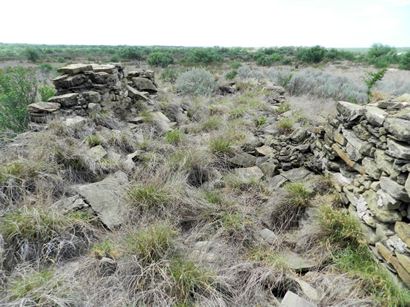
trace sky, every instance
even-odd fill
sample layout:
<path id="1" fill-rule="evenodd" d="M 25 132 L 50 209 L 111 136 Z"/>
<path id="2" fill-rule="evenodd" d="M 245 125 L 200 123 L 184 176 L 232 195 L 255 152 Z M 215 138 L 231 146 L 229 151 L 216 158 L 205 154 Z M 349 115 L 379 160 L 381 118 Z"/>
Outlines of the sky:
<path id="1" fill-rule="evenodd" d="M 101 45 L 155 45 L 178 46 L 233 46 L 256 47 L 293 46 L 309 46 L 318 45 L 337 48 L 368 47 L 374 43 L 382 43 L 397 47 L 410 47 L 410 0 L 245 0 L 107 0 L 2 0 L 0 6 L 0 42 L 7 43 Z"/>

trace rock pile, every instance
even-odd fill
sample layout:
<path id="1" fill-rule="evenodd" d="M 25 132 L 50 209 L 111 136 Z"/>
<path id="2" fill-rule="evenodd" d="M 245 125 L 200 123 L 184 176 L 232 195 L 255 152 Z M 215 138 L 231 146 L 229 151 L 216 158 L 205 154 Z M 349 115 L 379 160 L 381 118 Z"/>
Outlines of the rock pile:
<path id="1" fill-rule="evenodd" d="M 410 101 L 400 97 L 393 100 L 362 106 L 346 102 L 337 102 L 337 116 L 325 127 L 324 140 L 319 146 L 325 154 L 326 167 L 337 181 L 341 192 L 351 211 L 355 213 L 360 219 L 372 249 L 388 266 L 392 271 L 396 272 L 405 284 L 410 287 L 410 162 Z"/>
<path id="2" fill-rule="evenodd" d="M 142 70 L 132 71 L 126 76 L 122 66 L 108 64 L 104 65 L 96 64 L 72 64 L 58 69 L 62 75 L 54 79 L 53 82 L 57 91 L 57 95 L 51 98 L 46 102 L 36 103 L 29 106 L 30 117 L 31 121 L 39 123 L 47 122 L 48 119 L 57 115 L 63 115 L 67 116 L 72 115 L 86 116 L 91 112 L 97 112 L 103 109 L 111 109 L 117 112 L 133 109 L 132 103 L 138 100 L 150 101 L 150 95 L 155 94 L 157 90 L 153 72 L 148 70 Z"/>

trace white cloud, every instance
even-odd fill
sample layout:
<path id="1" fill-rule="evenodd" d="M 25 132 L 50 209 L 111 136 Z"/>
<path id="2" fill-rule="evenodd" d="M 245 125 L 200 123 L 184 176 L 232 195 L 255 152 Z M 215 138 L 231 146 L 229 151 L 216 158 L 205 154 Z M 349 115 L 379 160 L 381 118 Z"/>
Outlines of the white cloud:
<path id="1" fill-rule="evenodd" d="M 410 46 L 410 22 L 407 20 L 410 14 L 410 0 L 335 0 L 331 1 L 273 0 L 234 1 L 220 0 L 195 1 L 191 0 L 158 0 L 142 1 L 120 0 L 102 0 L 98 1 L 76 0 L 65 1 L 55 0 L 2 0 L 2 18 L 0 18 L 0 42 L 13 42 L 63 44 L 125 44 L 134 45 L 241 46 L 323 45 L 329 47 L 366 47 L 376 41 L 398 46 Z"/>

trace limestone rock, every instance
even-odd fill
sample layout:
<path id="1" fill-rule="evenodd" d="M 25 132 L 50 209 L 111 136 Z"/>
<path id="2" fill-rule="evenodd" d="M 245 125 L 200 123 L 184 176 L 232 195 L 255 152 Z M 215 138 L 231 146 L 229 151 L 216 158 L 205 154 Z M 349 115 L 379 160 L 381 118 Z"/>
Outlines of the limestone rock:
<path id="1" fill-rule="evenodd" d="M 310 302 L 309 302 L 303 298 L 302 298 L 291 291 L 287 291 L 279 307 L 316 307 L 317 305 Z"/>
<path id="2" fill-rule="evenodd" d="M 362 160 L 362 164 L 365 172 L 371 177 L 376 180 L 380 178 L 381 174 L 381 173 L 377 165 L 374 161 L 375 160 L 366 157 Z"/>
<path id="3" fill-rule="evenodd" d="M 408 194 L 409 198 L 410 196 L 410 174 L 409 174 L 407 179 L 405 183 L 405 189 Z"/>
<path id="4" fill-rule="evenodd" d="M 164 133 L 169 131 L 173 129 L 172 128 L 171 121 L 161 112 L 153 112 L 152 114 L 152 118 L 153 122 L 160 133 Z"/>
<path id="5" fill-rule="evenodd" d="M 259 234 L 267 243 L 272 244 L 276 242 L 277 241 L 277 237 L 275 233 L 269 229 L 265 228 L 261 230 Z"/>
<path id="6" fill-rule="evenodd" d="M 410 273 L 410 257 L 407 255 L 395 252 L 398 260 L 405 270 L 409 273 Z"/>
<path id="7" fill-rule="evenodd" d="M 260 147 L 255 148 L 257 149 L 255 150 L 260 154 L 264 156 L 272 156 L 274 152 L 272 148 L 270 146 L 264 145 Z"/>
<path id="8" fill-rule="evenodd" d="M 152 81 L 146 78 L 139 77 L 135 77 L 131 79 L 135 88 L 140 91 L 146 91 L 150 93 L 155 93 L 159 90 L 157 88 Z"/>
<path id="9" fill-rule="evenodd" d="M 410 200 L 409 196 L 406 191 L 404 186 L 403 186 L 399 184 L 393 180 L 391 178 L 382 176 L 380 179 L 381 188 L 386 192 L 396 199 L 401 200 L 405 202 L 409 202 Z"/>
<path id="10" fill-rule="evenodd" d="M 139 100 L 147 101 L 150 99 L 141 92 L 128 85 L 127 84 L 128 96 L 134 99 Z"/>
<path id="11" fill-rule="evenodd" d="M 368 206 L 368 207 L 373 214 L 376 219 L 382 222 L 387 223 L 393 223 L 401 220 L 401 217 L 399 213 L 395 211 L 384 208 L 379 206 L 378 198 L 377 193 L 371 190 L 369 190 L 364 193 L 363 192 L 363 197 L 366 202 Z"/>
<path id="12" fill-rule="evenodd" d="M 77 105 L 78 101 L 79 95 L 78 93 L 68 93 L 62 95 L 51 97 L 49 100 L 49 102 L 59 103 L 63 108 L 69 108 Z"/>
<path id="13" fill-rule="evenodd" d="M 237 176 L 246 181 L 259 180 L 263 177 L 263 173 L 259 167 L 255 166 L 251 167 L 245 168 L 239 168 L 235 169 L 235 172 Z"/>
<path id="14" fill-rule="evenodd" d="M 386 155 L 384 151 L 380 150 L 376 150 L 375 153 L 375 161 L 379 169 L 380 169 L 388 174 L 393 177 L 397 177 L 400 173 L 393 167 L 392 158 Z"/>
<path id="15" fill-rule="evenodd" d="M 106 227 L 112 230 L 119 226 L 124 222 L 127 204 L 124 198 L 128 184 L 128 179 L 125 173 L 119 171 L 114 174 L 109 176 L 103 180 L 99 182 L 89 184 L 79 185 L 72 187 L 72 190 L 80 195 L 91 207 Z"/>
<path id="16" fill-rule="evenodd" d="M 383 126 L 383 124 L 388 114 L 387 112 L 377 107 L 373 106 L 365 106 L 365 116 L 369 123 L 377 127 Z"/>
<path id="17" fill-rule="evenodd" d="M 55 112 L 59 110 L 61 105 L 59 103 L 47 102 L 41 102 L 39 103 L 33 103 L 28 105 L 27 108 L 30 113 L 51 113 Z"/>
<path id="18" fill-rule="evenodd" d="M 73 128 L 77 128 L 82 126 L 83 125 L 87 122 L 87 119 L 81 116 L 73 116 L 75 117 L 70 117 L 65 120 L 64 122 L 65 126 Z"/>
<path id="19" fill-rule="evenodd" d="M 297 271 L 305 271 L 313 268 L 318 265 L 317 264 L 316 262 L 292 251 L 284 251 L 279 254 L 281 261 L 282 261 L 290 268 Z"/>
<path id="20" fill-rule="evenodd" d="M 273 190 L 277 190 L 278 189 L 287 181 L 289 181 L 284 176 L 280 175 L 276 175 L 269 181 L 269 185 Z"/>
<path id="21" fill-rule="evenodd" d="M 394 229 L 397 234 L 402 241 L 410 248 L 410 224 L 403 222 L 398 221 L 398 222 L 395 223 L 395 227 Z"/>
<path id="22" fill-rule="evenodd" d="M 361 140 L 357 137 L 353 131 L 345 129 L 344 131 L 343 129 L 343 134 L 349 144 L 350 144 L 361 154 L 365 155 L 369 155 L 372 147 L 372 145 L 367 142 Z"/>
<path id="23" fill-rule="evenodd" d="M 384 125 L 389 132 L 399 141 L 408 142 L 410 142 L 410 121 L 398 118 L 387 118 L 384 124 Z"/>
<path id="24" fill-rule="evenodd" d="M 64 74 L 68 74 L 72 75 L 77 74 L 79 73 L 93 70 L 93 69 L 92 65 L 88 64 L 84 64 L 78 63 L 80 64 L 72 64 L 59 68 L 57 71 Z"/>
<path id="25" fill-rule="evenodd" d="M 82 210 L 89 207 L 90 206 L 86 203 L 84 201 L 79 195 L 75 195 L 67 198 L 64 198 L 54 203 L 52 206 L 53 207 L 58 210 L 64 214 L 70 212 L 79 211 L 77 210 Z"/>
<path id="26" fill-rule="evenodd" d="M 99 103 L 101 100 L 101 96 L 98 92 L 94 91 L 87 91 L 82 93 L 83 98 L 88 102 L 86 103 Z"/>
<path id="27" fill-rule="evenodd" d="M 343 115 L 347 120 L 352 121 L 356 120 L 357 119 L 363 115 L 366 109 L 362 106 L 348 102 L 340 101 L 338 101 L 336 107 L 339 114 Z"/>
<path id="28" fill-rule="evenodd" d="M 107 155 L 107 151 L 101 145 L 97 145 L 88 150 L 86 154 L 87 158 L 94 162 L 98 162 L 102 159 Z"/>
<path id="29" fill-rule="evenodd" d="M 256 157 L 245 152 L 241 152 L 236 154 L 231 158 L 228 161 L 234 165 L 242 167 L 250 167 L 255 166 L 256 162 Z"/>
<path id="30" fill-rule="evenodd" d="M 388 151 L 387 152 L 390 156 L 401 159 L 410 160 L 410 145 L 403 143 L 397 142 L 390 139 L 388 139 L 387 142 Z"/>
<path id="31" fill-rule="evenodd" d="M 288 171 L 282 172 L 281 175 L 287 179 L 292 182 L 295 182 L 304 180 L 307 176 L 311 174 L 311 172 L 305 168 L 303 167 L 299 167 L 301 168 L 295 168 Z"/>
<path id="32" fill-rule="evenodd" d="M 116 71 L 116 66 L 111 64 L 91 64 L 93 71 L 98 72 L 106 72 L 104 73 L 114 74 Z"/>

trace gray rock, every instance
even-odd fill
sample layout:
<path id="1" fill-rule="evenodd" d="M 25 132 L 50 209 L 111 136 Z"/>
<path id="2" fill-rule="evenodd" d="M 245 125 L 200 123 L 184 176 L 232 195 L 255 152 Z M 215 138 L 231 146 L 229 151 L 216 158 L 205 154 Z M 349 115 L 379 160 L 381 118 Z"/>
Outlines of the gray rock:
<path id="1" fill-rule="evenodd" d="M 97 112 L 101 110 L 102 109 L 100 104 L 96 103 L 89 103 L 87 107 L 90 112 Z"/>
<path id="2" fill-rule="evenodd" d="M 305 168 L 303 167 L 299 167 L 301 168 L 296 168 L 286 171 L 282 172 L 281 175 L 290 181 L 293 182 L 301 181 L 311 174 L 311 172 Z"/>
<path id="3" fill-rule="evenodd" d="M 82 93 L 83 98 L 89 103 L 97 103 L 101 101 L 101 97 L 100 93 L 93 91 L 87 91 Z"/>
<path id="4" fill-rule="evenodd" d="M 91 64 L 92 67 L 95 72 L 103 72 L 111 74 L 115 73 L 117 70 L 116 66 L 111 64 Z"/>
<path id="5" fill-rule="evenodd" d="M 389 194 L 385 192 L 381 189 L 380 189 L 376 192 L 378 196 L 378 206 L 386 208 L 390 210 L 398 209 L 400 206 L 401 202 L 394 198 Z"/>
<path id="6" fill-rule="evenodd" d="M 359 105 L 348 102 L 340 101 L 338 101 L 336 107 L 339 114 L 343 115 L 346 119 L 350 121 L 354 121 L 355 120 L 363 115 L 365 111 L 364 107 Z"/>
<path id="7" fill-rule="evenodd" d="M 284 176 L 280 175 L 277 175 L 273 177 L 269 182 L 270 187 L 274 190 L 276 190 L 280 188 L 284 183 L 288 181 Z"/>
<path id="8" fill-rule="evenodd" d="M 51 113 L 55 112 L 59 110 L 61 106 L 59 103 L 47 102 L 41 102 L 39 103 L 33 103 L 28 105 L 27 108 L 30 113 Z"/>
<path id="9" fill-rule="evenodd" d="M 384 151 L 380 150 L 376 150 L 374 156 L 375 154 L 375 161 L 379 169 L 380 169 L 388 174 L 392 177 L 394 178 L 398 176 L 399 172 L 395 169 L 392 162 L 393 160 L 392 158 L 386 155 Z"/>
<path id="10" fill-rule="evenodd" d="M 244 167 L 250 167 L 255 166 L 256 162 L 256 157 L 245 152 L 239 152 L 241 153 L 237 153 L 236 155 L 229 159 L 229 162 L 237 166 Z"/>
<path id="11" fill-rule="evenodd" d="M 369 190 L 364 193 L 363 192 L 363 197 L 366 202 L 368 206 L 368 207 L 373 214 L 375 218 L 381 222 L 386 223 L 393 223 L 401 220 L 401 216 L 400 215 L 397 211 L 389 210 L 385 208 L 379 206 L 378 196 L 375 191 Z"/>
<path id="12" fill-rule="evenodd" d="M 382 126 L 388 114 L 387 112 L 377 107 L 373 106 L 365 106 L 365 116 L 369 123 L 373 125 L 378 127 Z"/>
<path id="13" fill-rule="evenodd" d="M 297 129 L 290 134 L 289 137 L 293 142 L 300 143 L 304 141 L 305 139 L 309 137 L 309 135 L 308 131 L 304 128 L 301 128 Z"/>
<path id="14" fill-rule="evenodd" d="M 261 230 L 259 234 L 267 243 L 272 244 L 276 242 L 278 238 L 277 237 L 275 233 L 269 229 L 267 228 L 265 228 Z"/>
<path id="15" fill-rule="evenodd" d="M 141 92 L 128 85 L 127 84 L 128 96 L 136 100 L 140 100 L 147 101 L 150 99 Z"/>
<path id="16" fill-rule="evenodd" d="M 238 168 L 234 170 L 236 175 L 240 178 L 245 181 L 259 180 L 263 177 L 263 173 L 259 167 L 255 166 L 251 167 L 245 168 Z"/>
<path id="17" fill-rule="evenodd" d="M 260 155 L 267 156 L 272 156 L 274 152 L 272 148 L 272 147 L 266 145 L 262 145 L 264 146 L 258 147 L 256 149 L 256 153 L 257 151 Z"/>
<path id="18" fill-rule="evenodd" d="M 400 111 L 395 114 L 394 113 L 394 117 L 401 118 L 401 119 L 410 120 L 410 108 L 405 108 L 407 109 L 404 109 Z"/>
<path id="19" fill-rule="evenodd" d="M 359 153 L 365 155 L 369 155 L 371 150 L 372 146 L 371 144 L 358 138 L 353 131 L 345 129 L 344 128 L 343 133 L 343 134 L 348 143 L 352 145 Z"/>
<path id="20" fill-rule="evenodd" d="M 98 145 L 93 147 L 86 152 L 86 157 L 90 160 L 94 162 L 98 162 L 102 159 L 107 155 L 107 151 L 100 145 Z"/>
<path id="21" fill-rule="evenodd" d="M 388 146 L 387 154 L 388 154 L 393 157 L 406 160 L 410 160 L 410 145 L 404 143 L 400 143 L 392 140 L 391 139 L 387 139 L 387 148 Z"/>
<path id="22" fill-rule="evenodd" d="M 128 185 L 128 179 L 126 174 L 120 171 L 119 171 L 114 174 L 109 176 L 103 180 L 99 182 L 88 184 L 73 186 L 72 190 L 80 195 L 92 208 L 105 226 L 111 230 L 112 230 L 119 226 L 124 222 L 127 209 L 127 204 L 125 200 L 125 195 Z"/>
<path id="23" fill-rule="evenodd" d="M 360 153 L 354 146 L 349 143 L 347 143 L 346 148 L 346 153 L 348 157 L 351 161 L 356 161 L 356 162 L 362 159 L 363 157 Z M 353 165 L 352 167 L 354 167 Z"/>
<path id="24" fill-rule="evenodd" d="M 78 103 L 79 94 L 77 93 L 68 93 L 63 95 L 55 96 L 52 97 L 47 101 L 60 104 L 63 108 L 69 108 L 77 105 Z"/>
<path id="25" fill-rule="evenodd" d="M 284 263 L 288 267 L 294 270 L 299 271 L 305 271 L 313 268 L 318 265 L 315 261 L 312 260 L 312 258 L 308 259 L 307 257 L 304 257 L 292 251 L 285 251 L 280 253 L 279 254 L 280 258 Z"/>
<path id="26" fill-rule="evenodd" d="M 152 118 L 153 122 L 160 133 L 164 133 L 169 131 L 173 129 L 172 128 L 171 121 L 161 112 L 153 112 L 152 114 Z"/>
<path id="27" fill-rule="evenodd" d="M 316 307 L 317 305 L 308 301 L 303 298 L 302 298 L 291 291 L 287 291 L 279 307 Z"/>
<path id="28" fill-rule="evenodd" d="M 151 80 L 146 78 L 140 77 L 135 77 L 131 79 L 135 88 L 140 91 L 145 91 L 151 93 L 155 93 L 159 90 L 157 88 Z"/>
<path id="29" fill-rule="evenodd" d="M 409 174 L 405 183 L 405 189 L 408 194 L 409 198 L 410 196 L 410 174 Z M 410 209 L 410 206 L 409 207 Z"/>
<path id="30" fill-rule="evenodd" d="M 274 173 L 275 174 L 277 167 L 277 166 L 275 163 L 267 161 L 268 162 L 263 162 L 258 165 L 259 168 L 261 169 L 267 179 L 268 178 L 273 177 Z"/>
<path id="31" fill-rule="evenodd" d="M 67 198 L 64 198 L 56 202 L 51 206 L 64 214 L 70 212 L 79 211 L 77 210 L 82 210 L 89 207 L 90 206 L 86 203 L 84 201 L 79 195 L 75 195 Z"/>
<path id="32" fill-rule="evenodd" d="M 409 142 L 410 140 L 410 121 L 398 118 L 387 118 L 385 121 L 384 126 L 386 127 L 387 131 L 391 133 L 396 140 L 400 141 Z"/>
<path id="33" fill-rule="evenodd" d="M 374 163 L 374 160 L 367 157 L 362 160 L 362 165 L 366 173 L 367 174 L 374 179 L 377 180 L 380 178 L 381 174 L 380 170 L 377 165 L 375 161 Z"/>
<path id="34" fill-rule="evenodd" d="M 71 117 L 67 118 L 64 122 L 64 125 L 71 128 L 79 128 L 83 126 L 87 121 L 87 119 L 81 116 L 73 116 L 75 117 Z"/>
<path id="35" fill-rule="evenodd" d="M 78 63 L 80 64 L 72 64 L 59 68 L 57 71 L 64 74 L 74 75 L 79 73 L 93 70 L 93 69 L 92 65 L 88 64 L 84 64 Z"/>
<path id="36" fill-rule="evenodd" d="M 401 200 L 405 202 L 409 202 L 410 200 L 409 196 L 406 191 L 404 186 L 403 186 L 399 184 L 393 180 L 391 178 L 382 176 L 380 179 L 381 188 L 386 192 L 396 199 Z"/>

